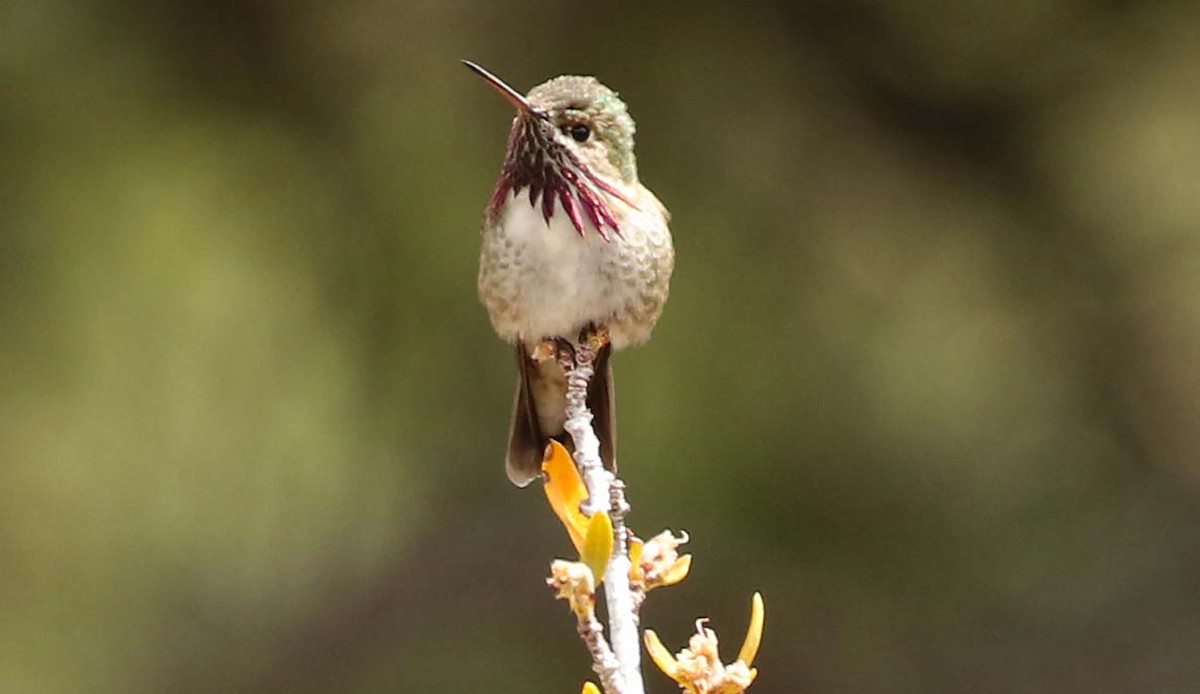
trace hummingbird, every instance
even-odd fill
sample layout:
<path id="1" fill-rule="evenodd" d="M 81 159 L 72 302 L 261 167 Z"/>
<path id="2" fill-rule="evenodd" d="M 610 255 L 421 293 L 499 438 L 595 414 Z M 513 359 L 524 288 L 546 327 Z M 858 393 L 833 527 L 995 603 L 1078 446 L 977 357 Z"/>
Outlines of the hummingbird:
<path id="1" fill-rule="evenodd" d="M 667 209 L 639 179 L 634 151 L 635 124 L 619 95 L 590 76 L 559 76 L 544 82 L 524 95 L 477 64 L 462 61 L 515 108 L 504 164 L 485 210 L 478 279 L 478 292 L 498 336 L 517 347 L 518 375 L 505 466 L 510 481 L 522 487 L 541 476 L 543 450 L 551 437 L 572 448 L 565 430 L 566 376 L 555 355 L 563 345 L 604 335 L 587 397 L 605 468 L 615 471 L 615 407 L 610 352 L 648 341 L 667 299 L 675 259 Z"/>

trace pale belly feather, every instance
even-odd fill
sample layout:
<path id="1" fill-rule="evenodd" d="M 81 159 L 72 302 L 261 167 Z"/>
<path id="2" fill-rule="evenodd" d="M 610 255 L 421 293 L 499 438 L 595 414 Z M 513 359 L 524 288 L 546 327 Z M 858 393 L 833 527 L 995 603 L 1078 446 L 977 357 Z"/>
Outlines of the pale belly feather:
<path id="1" fill-rule="evenodd" d="M 574 336 L 589 323 L 606 324 L 611 330 L 615 348 L 647 339 L 663 303 L 674 258 L 664 220 L 650 220 L 652 228 L 647 234 L 645 219 L 625 219 L 635 224 L 622 224 L 622 235 L 605 242 L 589 224 L 582 239 L 560 208 L 547 225 L 539 207 L 531 207 L 523 194 L 505 205 L 495 226 L 484 233 L 479 276 L 479 290 L 497 332 L 506 340 L 532 342 L 555 336 Z"/>

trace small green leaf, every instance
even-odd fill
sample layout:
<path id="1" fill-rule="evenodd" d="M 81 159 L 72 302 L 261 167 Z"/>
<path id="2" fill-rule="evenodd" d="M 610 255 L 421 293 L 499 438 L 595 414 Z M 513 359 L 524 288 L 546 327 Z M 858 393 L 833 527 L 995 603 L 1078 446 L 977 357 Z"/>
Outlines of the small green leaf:
<path id="1" fill-rule="evenodd" d="M 597 583 L 602 580 L 612 554 L 614 541 L 611 520 L 606 512 L 598 512 L 592 516 L 588 523 L 584 545 L 581 552 L 581 559 L 592 571 Z"/>

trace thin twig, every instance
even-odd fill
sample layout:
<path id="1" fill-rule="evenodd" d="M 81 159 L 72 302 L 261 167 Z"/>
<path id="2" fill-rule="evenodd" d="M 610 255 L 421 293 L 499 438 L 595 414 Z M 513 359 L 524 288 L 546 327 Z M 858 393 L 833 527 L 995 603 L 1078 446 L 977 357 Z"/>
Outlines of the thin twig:
<path id="1" fill-rule="evenodd" d="M 565 430 L 571 435 L 575 450 L 575 460 L 590 495 L 582 510 L 588 515 L 607 510 L 613 522 L 614 548 L 603 582 L 608 615 L 612 653 L 615 657 L 617 672 L 615 677 L 593 654 L 594 667 L 600 676 L 608 694 L 645 694 L 640 665 L 640 641 L 636 606 L 629 580 L 630 564 L 624 519 L 629 510 L 624 495 L 624 485 L 610 472 L 604 469 L 599 450 L 599 441 L 592 426 L 592 415 L 587 406 L 588 387 L 594 374 L 595 348 L 587 339 L 573 345 L 573 355 L 561 355 L 560 360 L 567 378 L 567 398 Z M 583 636 L 585 627 L 580 625 L 580 632 Z"/>
<path id="2" fill-rule="evenodd" d="M 622 678 L 620 664 L 603 635 L 603 626 L 594 616 L 586 621 L 579 621 L 577 625 L 578 632 L 588 649 L 593 659 L 593 670 L 600 678 L 603 687 L 606 692 L 616 693 L 625 691 L 624 683 Z"/>

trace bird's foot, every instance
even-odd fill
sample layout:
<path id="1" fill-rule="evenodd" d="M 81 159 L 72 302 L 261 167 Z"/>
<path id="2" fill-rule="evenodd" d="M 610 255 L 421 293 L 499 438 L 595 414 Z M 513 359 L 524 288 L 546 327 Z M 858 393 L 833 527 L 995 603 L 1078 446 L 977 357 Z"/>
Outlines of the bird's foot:
<path id="1" fill-rule="evenodd" d="M 564 338 L 559 337 L 554 339 L 557 356 L 560 361 L 574 362 L 576 358 L 576 346 L 570 341 Z"/>
<path id="2" fill-rule="evenodd" d="M 596 352 L 598 352 L 606 346 L 610 344 L 610 333 L 608 327 L 604 325 L 590 324 L 582 330 L 579 339 L 581 344 L 586 345 Z"/>
<path id="3" fill-rule="evenodd" d="M 529 357 L 532 362 L 536 364 L 540 364 L 546 361 L 557 358 L 559 350 L 556 340 L 548 339 L 538 343 L 530 350 Z"/>

